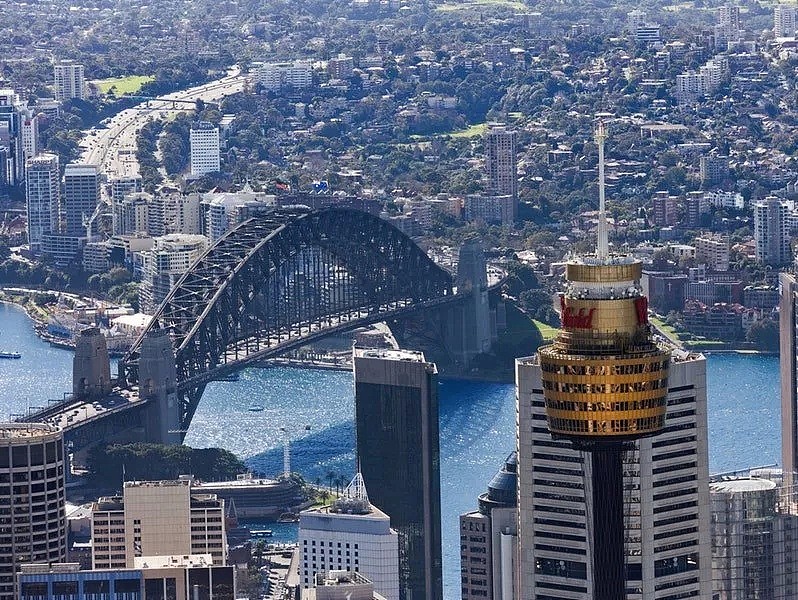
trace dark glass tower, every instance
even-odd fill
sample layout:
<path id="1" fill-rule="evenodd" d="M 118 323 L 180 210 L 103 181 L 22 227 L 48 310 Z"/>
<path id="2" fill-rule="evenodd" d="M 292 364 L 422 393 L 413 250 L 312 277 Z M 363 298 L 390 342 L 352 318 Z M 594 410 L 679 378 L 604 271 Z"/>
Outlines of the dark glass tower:
<path id="1" fill-rule="evenodd" d="M 355 409 L 357 452 L 361 472 L 372 503 L 391 517 L 391 525 L 399 533 L 399 567 L 400 599 L 405 600 L 442 600 L 442 574 L 437 369 L 433 363 L 426 362 L 422 353 L 402 350 L 370 350 L 354 349 Z"/>

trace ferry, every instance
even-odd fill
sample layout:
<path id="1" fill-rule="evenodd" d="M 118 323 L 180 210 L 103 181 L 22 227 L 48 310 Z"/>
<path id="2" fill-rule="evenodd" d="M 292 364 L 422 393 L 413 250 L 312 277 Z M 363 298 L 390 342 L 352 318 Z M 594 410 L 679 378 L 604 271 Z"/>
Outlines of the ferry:
<path id="1" fill-rule="evenodd" d="M 250 530 L 250 535 L 255 538 L 266 537 L 273 537 L 273 531 L 269 529 L 256 530 L 252 529 L 254 530 Z"/>
<path id="2" fill-rule="evenodd" d="M 0 359 L 19 359 L 21 358 L 21 354 L 16 352 L 10 352 L 0 351 Z"/>
<path id="3" fill-rule="evenodd" d="M 264 411 L 264 407 L 261 405 L 253 405 L 248 408 L 249 413 L 250 412 L 260 412 Z"/>

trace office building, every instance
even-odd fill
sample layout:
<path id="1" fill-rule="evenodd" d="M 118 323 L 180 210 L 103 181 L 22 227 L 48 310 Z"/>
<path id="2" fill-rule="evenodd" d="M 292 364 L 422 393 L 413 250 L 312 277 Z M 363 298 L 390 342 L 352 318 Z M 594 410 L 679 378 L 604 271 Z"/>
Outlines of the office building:
<path id="1" fill-rule="evenodd" d="M 669 367 L 667 405 L 664 428 L 657 436 L 637 441 L 624 455 L 625 530 L 626 591 L 628 600 L 662 599 L 672 594 L 700 598 L 711 598 L 711 562 L 706 411 L 706 365 L 704 356 L 675 351 Z M 591 564 L 593 501 L 588 485 L 592 466 L 590 456 L 551 436 L 546 424 L 541 369 L 537 357 L 517 360 L 519 519 L 519 600 L 534 600 L 542 596 L 553 599 L 588 600 L 593 598 L 594 576 Z"/>
<path id="2" fill-rule="evenodd" d="M 756 203 L 754 207 L 754 232 L 756 259 L 758 263 L 776 266 L 791 264 L 793 257 L 790 243 L 791 239 L 789 229 L 789 214 L 791 210 L 790 203 L 784 201 L 777 197 L 768 197 L 764 201 Z"/>
<path id="3" fill-rule="evenodd" d="M 0 541 L 0 600 L 12 600 L 14 596 L 14 576 L 21 564 L 33 562 L 64 562 L 67 551 L 67 527 L 65 513 L 65 464 L 62 432 L 59 428 L 42 424 L 5 423 L 0 426 Z"/>
<path id="4" fill-rule="evenodd" d="M 780 366 L 781 404 L 781 432 L 782 452 L 781 465 L 784 473 L 785 483 L 790 490 L 794 490 L 796 484 L 795 475 L 798 471 L 798 335 L 798 276 L 794 273 L 783 272 L 779 274 L 779 307 L 780 351 L 779 356 Z M 791 502 L 798 502 L 798 498 L 793 491 Z"/>
<path id="5" fill-rule="evenodd" d="M 220 139 L 218 127 L 210 122 L 201 121 L 192 125 L 190 132 L 190 175 L 197 177 L 213 173 L 217 173 L 221 171 L 220 152 Z"/>
<path id="6" fill-rule="evenodd" d="M 154 244 L 152 248 L 138 253 L 138 259 L 141 265 L 141 274 L 142 278 L 139 291 L 141 311 L 150 314 L 154 312 L 177 281 L 189 268 L 208 249 L 208 241 L 206 237 L 201 235 L 168 234 L 154 239 Z"/>
<path id="7" fill-rule="evenodd" d="M 485 136 L 485 160 L 488 179 L 488 190 L 490 195 L 499 196 L 510 196 L 517 201 L 518 191 L 517 158 L 517 132 L 502 125 L 494 125 L 489 128 Z"/>
<path id="8" fill-rule="evenodd" d="M 779 38 L 794 38 L 796 33 L 795 12 L 795 6 L 786 4 L 775 4 L 774 11 L 774 37 Z"/>
<path id="9" fill-rule="evenodd" d="M 210 554 L 213 565 L 225 565 L 227 555 L 224 502 L 214 495 L 194 492 L 189 478 L 177 480 L 144 482 L 125 482 L 121 496 L 103 497 L 92 504 L 92 569 L 136 568 L 136 558 L 147 556 Z"/>
<path id="10" fill-rule="evenodd" d="M 54 65 L 54 79 L 55 99 L 59 102 L 67 101 L 73 99 L 84 100 L 86 94 L 84 68 L 83 64 L 78 64 L 71 61 L 63 61 Z"/>
<path id="11" fill-rule="evenodd" d="M 357 474 L 339 498 L 329 506 L 301 512 L 299 526 L 300 568 L 300 580 L 305 588 L 312 586 L 318 574 L 336 570 L 352 571 L 366 576 L 373 584 L 374 590 L 388 600 L 399 600 L 399 565 L 397 532 L 390 527 L 390 517 L 371 504 L 361 475 Z"/>
<path id="12" fill-rule="evenodd" d="M 17 600 L 41 600 L 45 598 L 56 598 L 60 600 L 149 600 L 153 599 L 190 600 L 236 600 L 236 580 L 233 566 L 214 565 L 212 557 L 206 553 L 198 555 L 148 556 L 135 559 L 133 568 L 81 570 L 78 563 L 48 564 L 30 564 L 22 566 L 19 579 Z"/>
<path id="13" fill-rule="evenodd" d="M 66 165 L 64 173 L 64 191 L 62 205 L 61 217 L 63 224 L 63 233 L 71 236 L 82 237 L 89 237 L 96 234 L 98 230 L 98 221 L 92 219 L 100 201 L 101 179 L 99 167 L 95 165 L 70 163 Z"/>
<path id="14" fill-rule="evenodd" d="M 442 579 L 438 404 L 437 367 L 425 361 L 423 353 L 403 350 L 369 350 L 354 348 L 355 411 L 357 454 L 364 481 L 369 490 L 372 504 L 390 516 L 391 525 L 399 534 L 400 599 L 405 600 L 440 600 L 442 596 Z"/>
<path id="15" fill-rule="evenodd" d="M 37 253 L 41 252 L 43 239 L 46 234 L 59 232 L 59 158 L 53 154 L 42 154 L 27 161 L 25 175 L 26 207 L 29 245 L 32 252 Z"/>
<path id="16" fill-rule="evenodd" d="M 794 599 L 798 594 L 798 583 L 793 576 L 798 570 L 798 549 L 794 546 L 798 538 L 798 516 L 790 513 L 793 507 L 780 480 L 781 473 L 766 471 L 760 476 L 754 472 L 747 476 L 734 476 L 720 477 L 710 483 L 712 514 L 713 598 L 728 600 L 746 600 L 755 598 L 777 600 Z"/>
<path id="17" fill-rule="evenodd" d="M 517 455 L 514 451 L 508 457 L 502 467 L 489 483 L 487 492 L 478 497 L 478 510 L 460 515 L 461 599 L 466 600 L 511 600 L 517 597 L 515 591 L 517 531 Z"/>

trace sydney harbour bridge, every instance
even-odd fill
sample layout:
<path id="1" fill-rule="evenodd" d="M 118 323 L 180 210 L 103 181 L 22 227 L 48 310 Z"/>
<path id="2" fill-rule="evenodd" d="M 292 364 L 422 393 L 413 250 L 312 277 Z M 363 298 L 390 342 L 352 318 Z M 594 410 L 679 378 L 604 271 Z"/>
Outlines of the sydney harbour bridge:
<path id="1" fill-rule="evenodd" d="M 80 337 L 76 351 L 74 395 L 24 418 L 28 421 L 45 421 L 62 426 L 74 447 L 83 448 L 99 440 L 181 443 L 208 382 L 230 378 L 236 371 L 328 336 L 382 321 L 426 320 L 457 361 L 466 362 L 490 344 L 488 285 L 484 262 L 461 259 L 457 281 L 392 224 L 364 211 L 335 208 L 314 211 L 301 207 L 279 209 L 243 222 L 217 241 L 175 284 L 145 330 L 119 364 L 119 378 L 111 381 L 99 333 Z"/>

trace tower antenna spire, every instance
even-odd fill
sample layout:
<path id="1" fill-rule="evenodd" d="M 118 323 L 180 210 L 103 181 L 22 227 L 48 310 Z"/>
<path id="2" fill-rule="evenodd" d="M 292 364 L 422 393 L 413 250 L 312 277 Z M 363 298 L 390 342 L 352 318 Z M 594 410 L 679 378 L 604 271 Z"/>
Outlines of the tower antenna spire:
<path id="1" fill-rule="evenodd" d="M 605 189 L 605 171 L 604 146 L 607 135 L 603 120 L 599 120 L 595 135 L 595 140 L 598 146 L 599 160 L 598 166 L 599 172 L 599 216 L 597 230 L 597 247 L 596 252 L 599 259 L 605 259 L 609 257 L 608 240 L 608 229 L 606 212 Z"/>

